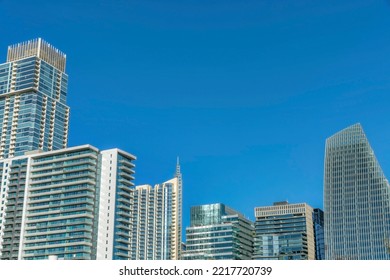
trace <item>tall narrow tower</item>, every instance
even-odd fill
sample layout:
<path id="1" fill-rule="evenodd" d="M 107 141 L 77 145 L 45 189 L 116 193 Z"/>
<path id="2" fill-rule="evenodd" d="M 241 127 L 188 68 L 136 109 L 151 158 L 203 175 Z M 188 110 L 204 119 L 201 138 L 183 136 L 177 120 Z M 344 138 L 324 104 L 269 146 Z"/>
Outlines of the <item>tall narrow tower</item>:
<path id="1" fill-rule="evenodd" d="M 341 259 L 364 260 L 390 259 L 389 243 L 390 233 L 390 190 L 389 185 L 360 124 L 355 124 L 337 133 L 326 140 L 324 176 L 324 191 L 325 255 L 326 259 Z"/>
<path id="2" fill-rule="evenodd" d="M 66 147 L 68 138 L 69 108 L 66 104 L 68 77 L 65 71 L 66 55 L 40 38 L 14 45 L 8 47 L 7 63 L 0 64 L 0 159 L 22 155 L 27 151 L 39 150 L 46 151 L 61 149 Z"/>
<path id="3" fill-rule="evenodd" d="M 183 203 L 182 198 L 183 184 L 182 179 L 182 175 L 180 165 L 179 157 L 177 157 L 176 171 L 175 175 L 174 180 L 176 179 L 177 189 L 177 194 L 175 198 L 175 205 L 177 216 L 177 218 L 175 224 L 175 228 L 174 241 L 175 245 L 174 254 L 176 259 L 181 259 L 182 247 L 181 248 L 182 240 L 182 205 Z"/>
<path id="4" fill-rule="evenodd" d="M 181 258 L 182 224 L 182 181 L 179 161 L 177 161 L 176 172 L 173 178 L 161 184 L 157 184 L 153 187 L 149 185 L 138 185 L 133 192 L 133 202 L 131 211 L 132 219 L 131 231 L 130 258 L 134 260 L 177 260 Z"/>

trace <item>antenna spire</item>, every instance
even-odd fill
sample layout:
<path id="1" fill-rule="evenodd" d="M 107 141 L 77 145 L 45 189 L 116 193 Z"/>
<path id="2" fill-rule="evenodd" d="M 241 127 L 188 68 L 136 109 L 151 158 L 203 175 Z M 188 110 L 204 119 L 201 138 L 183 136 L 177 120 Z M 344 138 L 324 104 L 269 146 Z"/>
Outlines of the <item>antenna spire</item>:
<path id="1" fill-rule="evenodd" d="M 176 169 L 175 177 L 177 177 L 181 176 L 180 164 L 179 160 L 179 156 L 177 156 L 177 160 Z"/>

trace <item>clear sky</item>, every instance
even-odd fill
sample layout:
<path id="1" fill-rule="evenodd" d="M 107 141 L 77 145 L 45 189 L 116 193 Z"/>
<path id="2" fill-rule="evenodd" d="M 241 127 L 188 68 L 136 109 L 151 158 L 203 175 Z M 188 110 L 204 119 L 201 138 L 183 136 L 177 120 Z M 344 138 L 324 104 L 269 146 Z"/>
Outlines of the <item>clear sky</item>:
<path id="1" fill-rule="evenodd" d="M 390 178 L 390 2 L 383 0 L 329 0 L 325 1 L 255 0 L 242 1 L 190 0 L 122 0 L 52 1 L 0 0 L 0 61 L 4 63 L 8 45 L 39 37 L 47 41 L 67 54 L 67 72 L 69 76 L 68 100 L 71 110 L 69 147 L 89 143 L 101 149 L 117 147 L 136 155 L 136 184 L 155 184 L 170 179 L 175 172 L 176 157 L 180 156 L 184 185 L 184 226 L 188 226 L 190 206 L 208 203 L 222 202 L 242 212 L 253 220 L 255 206 L 271 205 L 275 201 L 287 200 L 292 203 L 305 202 L 314 207 L 322 207 L 324 144 L 327 137 L 356 122 L 361 123 L 384 171 Z"/>

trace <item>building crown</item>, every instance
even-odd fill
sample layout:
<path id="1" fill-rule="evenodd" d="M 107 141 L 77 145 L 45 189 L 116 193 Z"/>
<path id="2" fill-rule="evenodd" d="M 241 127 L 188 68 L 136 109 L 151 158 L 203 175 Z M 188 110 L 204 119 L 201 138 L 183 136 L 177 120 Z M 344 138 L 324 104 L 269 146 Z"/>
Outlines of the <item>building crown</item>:
<path id="1" fill-rule="evenodd" d="M 33 56 L 36 56 L 41 59 L 45 61 L 58 69 L 63 72 L 65 71 L 66 59 L 66 55 L 62 52 L 40 38 L 35 39 L 27 41 L 9 46 L 7 56 L 7 62 L 10 62 Z"/>

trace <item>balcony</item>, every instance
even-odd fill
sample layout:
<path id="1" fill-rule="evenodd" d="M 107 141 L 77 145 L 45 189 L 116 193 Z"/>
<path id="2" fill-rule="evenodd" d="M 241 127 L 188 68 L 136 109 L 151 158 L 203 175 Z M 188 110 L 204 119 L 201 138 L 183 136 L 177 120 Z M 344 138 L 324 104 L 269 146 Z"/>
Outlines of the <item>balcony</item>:
<path id="1" fill-rule="evenodd" d="M 119 169 L 125 172 L 130 174 L 134 174 L 135 172 L 134 170 L 124 165 L 123 165 L 119 167 Z"/>

